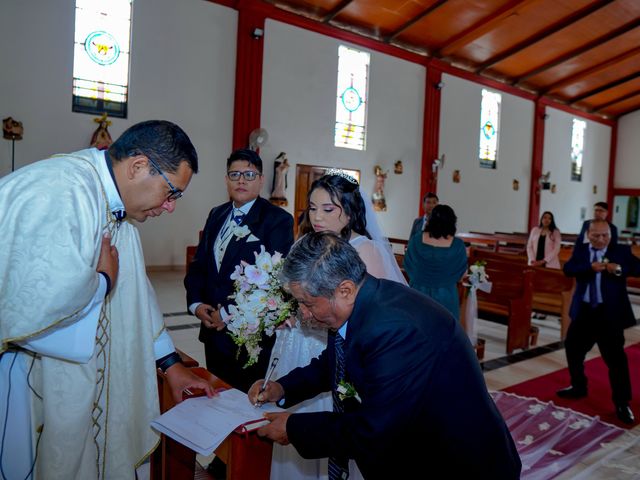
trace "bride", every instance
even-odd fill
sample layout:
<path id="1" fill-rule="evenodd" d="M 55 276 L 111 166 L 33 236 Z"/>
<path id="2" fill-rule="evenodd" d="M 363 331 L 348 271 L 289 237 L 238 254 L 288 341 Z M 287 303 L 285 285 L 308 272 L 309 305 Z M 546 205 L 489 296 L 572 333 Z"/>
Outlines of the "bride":
<path id="1" fill-rule="evenodd" d="M 354 178 L 340 171 L 334 171 L 320 178 L 313 183 L 308 194 L 308 207 L 301 222 L 300 235 L 314 231 L 332 231 L 348 241 L 358 252 L 370 275 L 407 284 L 392 252 L 391 247 L 379 228 L 371 204 L 366 206 L 357 182 Z M 310 320 L 303 319 L 296 328 L 287 328 L 276 330 L 277 339 L 272 352 L 272 359 L 277 356 L 280 360 L 273 378 L 279 378 L 295 368 L 306 365 L 326 348 L 328 331 L 324 328 L 314 328 Z M 282 446 L 274 443 L 271 472 L 271 480 L 303 479 L 327 479 L 327 459 L 302 459 L 292 445 Z M 332 399 L 330 391 L 288 409 L 293 413 L 332 411 Z M 354 461 L 350 461 L 350 479 L 361 478 Z"/>

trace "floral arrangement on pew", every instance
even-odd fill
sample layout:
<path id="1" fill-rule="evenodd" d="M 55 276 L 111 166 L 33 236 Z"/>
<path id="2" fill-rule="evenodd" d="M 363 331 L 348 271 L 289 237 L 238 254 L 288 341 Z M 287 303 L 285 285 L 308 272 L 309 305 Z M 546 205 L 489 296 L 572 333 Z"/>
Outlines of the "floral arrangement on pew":
<path id="1" fill-rule="evenodd" d="M 467 289 L 467 296 L 469 296 L 472 291 L 479 289 L 488 293 L 491 291 L 491 282 L 488 281 L 489 277 L 485 270 L 485 267 L 487 263 L 485 260 L 479 260 L 470 265 L 466 280 L 467 283 L 462 283 Z"/>
<path id="2" fill-rule="evenodd" d="M 265 251 L 265 247 L 262 244 L 260 252 L 254 252 L 256 259 L 255 264 L 251 265 L 244 261 L 238 264 L 230 277 L 234 282 L 234 293 L 229 298 L 235 301 L 235 305 L 229 305 L 228 310 L 230 314 L 225 320 L 229 333 L 235 344 L 241 348 L 245 348 L 248 354 L 248 359 L 243 368 L 255 364 L 262 349 L 260 343 L 263 333 L 269 336 L 273 335 L 275 328 L 283 323 L 297 311 L 297 302 L 282 287 L 279 276 L 284 261 L 281 254 L 276 252 L 272 255 Z"/>
<path id="3" fill-rule="evenodd" d="M 492 283 L 488 280 L 489 277 L 485 269 L 487 262 L 483 260 L 478 260 L 470 266 L 463 286 L 467 287 L 466 294 L 467 300 L 463 316 L 465 320 L 464 323 L 465 330 L 474 348 L 478 342 L 477 331 L 477 312 L 478 308 L 477 299 L 477 289 L 490 294 L 492 287 Z"/>

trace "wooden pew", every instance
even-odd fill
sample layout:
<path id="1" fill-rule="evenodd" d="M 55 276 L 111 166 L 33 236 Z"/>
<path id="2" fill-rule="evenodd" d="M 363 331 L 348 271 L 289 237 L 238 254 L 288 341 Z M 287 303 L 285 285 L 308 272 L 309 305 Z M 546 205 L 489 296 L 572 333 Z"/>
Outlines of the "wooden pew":
<path id="1" fill-rule="evenodd" d="M 457 233 L 456 237 L 460 238 L 465 244 L 468 247 L 475 247 L 476 249 L 480 249 L 488 251 L 496 251 L 498 243 L 495 237 L 491 234 L 475 232 L 470 232 L 468 233 Z"/>
<path id="2" fill-rule="evenodd" d="M 533 310 L 560 316 L 561 326 L 561 340 L 565 338 L 570 321 L 569 312 L 573 293 L 575 286 L 575 280 L 564 275 L 563 270 L 540 267 L 532 267 L 527 265 L 527 257 L 523 255 L 516 255 L 479 251 L 473 254 L 478 258 L 484 259 L 489 263 L 496 262 L 511 262 L 518 268 L 523 269 L 528 268 L 534 270 L 533 285 L 533 297 L 532 306 Z"/>
<path id="3" fill-rule="evenodd" d="M 534 271 L 529 268 L 519 268 L 512 262 L 503 262 L 495 260 L 487 263 L 485 269 L 493 286 L 490 294 L 478 290 L 478 310 L 491 320 L 505 319 L 507 326 L 506 353 L 510 354 L 516 349 L 526 349 L 537 344 L 538 328 L 531 325 L 531 319 L 533 292 L 533 283 Z M 472 254 L 469 259 L 470 264 L 482 259 L 477 250 L 472 250 Z"/>

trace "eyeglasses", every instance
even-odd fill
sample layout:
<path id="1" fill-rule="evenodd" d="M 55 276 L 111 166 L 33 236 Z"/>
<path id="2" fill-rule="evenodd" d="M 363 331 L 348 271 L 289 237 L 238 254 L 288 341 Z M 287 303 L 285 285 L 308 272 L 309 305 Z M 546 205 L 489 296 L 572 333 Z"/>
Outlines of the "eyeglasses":
<path id="1" fill-rule="evenodd" d="M 167 201 L 175 201 L 183 196 L 183 191 L 177 188 L 172 184 L 156 162 L 151 158 L 148 155 L 147 158 L 153 166 L 160 174 L 168 184 L 170 189 L 170 192 L 167 197 Z"/>
<path id="2" fill-rule="evenodd" d="M 254 181 L 257 177 L 262 175 L 262 174 L 252 170 L 242 171 L 231 171 L 227 172 L 227 177 L 232 181 L 239 181 L 240 177 L 243 177 L 247 181 Z"/>

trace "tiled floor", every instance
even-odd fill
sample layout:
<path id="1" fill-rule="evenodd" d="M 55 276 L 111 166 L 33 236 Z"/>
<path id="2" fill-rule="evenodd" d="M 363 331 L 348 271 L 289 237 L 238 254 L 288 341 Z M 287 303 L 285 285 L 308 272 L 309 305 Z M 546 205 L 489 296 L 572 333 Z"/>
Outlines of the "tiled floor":
<path id="1" fill-rule="evenodd" d="M 547 373 L 566 367 L 564 351 L 559 343 L 560 337 L 559 320 L 550 316 L 543 320 L 532 320 L 539 327 L 538 348 L 531 350 L 524 355 L 506 357 L 505 348 L 506 327 L 480 319 L 478 327 L 479 336 L 486 340 L 484 361 L 485 379 L 490 390 L 498 390 Z M 187 314 L 186 303 L 183 284 L 183 272 L 177 271 L 151 272 L 149 276 L 156 291 L 161 308 L 165 316 L 165 322 L 176 346 L 203 365 L 205 364 L 202 344 L 197 340 L 199 323 L 195 317 Z M 604 449 L 588 457 L 584 463 L 575 466 L 557 478 L 561 479 L 572 479 L 601 456 L 610 450 Z M 618 477 L 612 477 L 610 471 L 598 470 L 589 473 L 588 479 L 639 478 L 636 474 L 622 474 Z M 640 342 L 640 325 L 626 330 L 627 345 Z M 633 441 L 640 433 L 640 426 L 615 440 L 614 444 L 621 444 Z M 636 317 L 640 317 L 640 296 L 632 295 Z M 597 347 L 591 351 L 587 358 L 592 358 L 599 355 Z M 206 466 L 208 460 L 200 457 L 199 461 Z M 635 468 L 640 472 L 640 457 Z M 637 377 L 638 371 L 631 374 Z M 532 358 L 520 359 L 527 356 Z"/>

